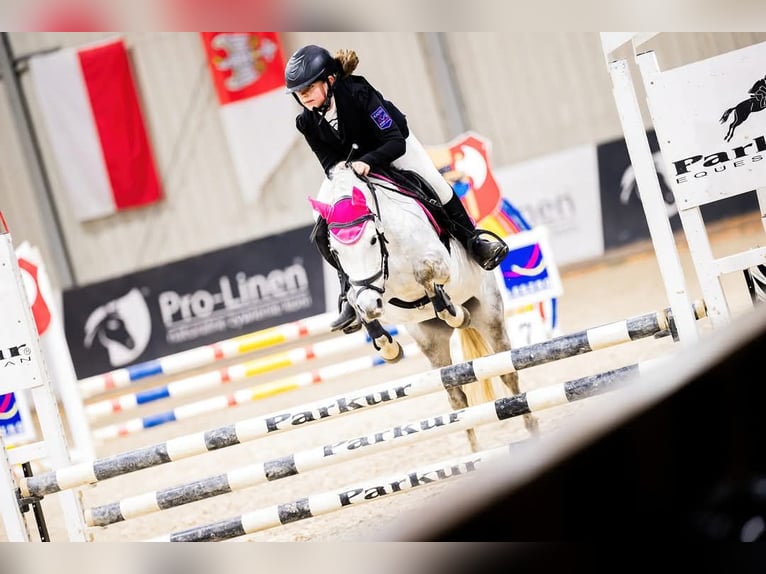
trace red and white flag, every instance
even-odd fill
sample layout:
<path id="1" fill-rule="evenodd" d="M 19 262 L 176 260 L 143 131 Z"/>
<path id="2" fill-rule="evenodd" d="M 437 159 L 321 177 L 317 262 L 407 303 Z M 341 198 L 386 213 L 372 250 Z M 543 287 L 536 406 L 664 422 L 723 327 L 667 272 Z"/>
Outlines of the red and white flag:
<path id="1" fill-rule="evenodd" d="M 258 200 L 263 186 L 282 160 L 297 137 L 295 126 L 296 103 L 285 91 L 283 55 L 279 38 L 276 32 L 200 32 L 208 58 L 208 62 L 219 103 L 222 121 L 240 188 L 247 202 Z"/>
<path id="2" fill-rule="evenodd" d="M 124 41 L 119 38 L 78 48 L 65 48 L 51 53 L 34 56 L 29 60 L 34 88 L 61 177 L 74 214 L 81 221 L 104 217 L 123 209 L 145 205 L 161 200 L 161 189 Z"/>

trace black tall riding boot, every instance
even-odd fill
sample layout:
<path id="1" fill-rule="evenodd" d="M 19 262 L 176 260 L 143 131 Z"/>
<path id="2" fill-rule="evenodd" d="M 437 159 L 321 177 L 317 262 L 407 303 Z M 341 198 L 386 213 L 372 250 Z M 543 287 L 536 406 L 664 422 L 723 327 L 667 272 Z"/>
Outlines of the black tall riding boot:
<path id="1" fill-rule="evenodd" d="M 491 270 L 498 266 L 510 251 L 506 243 L 498 238 L 494 240 L 487 240 L 480 236 L 484 234 L 488 234 L 494 237 L 498 237 L 487 230 L 477 229 L 458 196 L 454 194 L 448 203 L 444 205 L 445 210 L 451 221 L 451 234 L 456 238 L 479 265 L 486 270 Z"/>
<path id="2" fill-rule="evenodd" d="M 327 221 L 320 217 L 316 222 L 314 227 L 310 235 L 310 240 L 316 245 L 317 249 L 326 261 L 337 271 L 340 284 L 340 292 L 338 300 L 338 308 L 340 315 L 331 324 L 331 331 L 336 331 L 342 329 L 344 333 L 349 334 L 358 331 L 362 326 L 355 309 L 347 299 L 347 292 L 350 287 L 350 282 L 348 277 L 342 269 L 329 247 L 329 239 Z"/>
<path id="3" fill-rule="evenodd" d="M 342 329 L 344 333 L 349 334 L 358 331 L 362 326 L 356 311 L 347 298 L 347 294 L 350 284 L 348 276 L 340 269 L 338 269 L 338 275 L 340 283 L 340 292 L 338 300 L 338 307 L 340 315 L 331 324 L 331 331 L 336 331 Z"/>

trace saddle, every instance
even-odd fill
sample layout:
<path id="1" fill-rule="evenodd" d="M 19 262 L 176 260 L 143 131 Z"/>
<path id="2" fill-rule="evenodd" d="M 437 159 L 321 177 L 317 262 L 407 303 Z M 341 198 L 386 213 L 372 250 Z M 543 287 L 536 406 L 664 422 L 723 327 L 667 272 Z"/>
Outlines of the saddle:
<path id="1" fill-rule="evenodd" d="M 439 237 L 449 251 L 449 239 L 453 224 L 433 187 L 419 174 L 415 171 L 390 167 L 375 170 L 375 174 L 391 180 L 396 186 L 395 191 L 417 200 L 426 208 L 441 230 Z"/>

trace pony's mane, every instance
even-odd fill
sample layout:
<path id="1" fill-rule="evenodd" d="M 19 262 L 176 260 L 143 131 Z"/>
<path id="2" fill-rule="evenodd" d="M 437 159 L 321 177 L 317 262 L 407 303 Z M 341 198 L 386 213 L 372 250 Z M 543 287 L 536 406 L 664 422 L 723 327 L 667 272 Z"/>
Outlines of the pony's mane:
<path id="1" fill-rule="evenodd" d="M 334 168 L 330 178 L 332 183 L 333 195 L 336 199 L 343 196 L 351 196 L 355 183 L 360 181 L 351 167 L 347 167 L 344 165 L 340 165 Z"/>

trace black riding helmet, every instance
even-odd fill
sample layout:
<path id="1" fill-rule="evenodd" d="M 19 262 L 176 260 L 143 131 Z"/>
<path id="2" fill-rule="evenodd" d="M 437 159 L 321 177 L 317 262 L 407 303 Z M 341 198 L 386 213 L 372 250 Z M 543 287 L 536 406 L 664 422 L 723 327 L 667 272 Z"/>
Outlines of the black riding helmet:
<path id="1" fill-rule="evenodd" d="M 314 45 L 307 45 L 297 50 L 288 60 L 285 70 L 285 81 L 288 94 L 304 89 L 316 80 L 325 79 L 336 72 L 336 61 L 325 48 Z"/>

